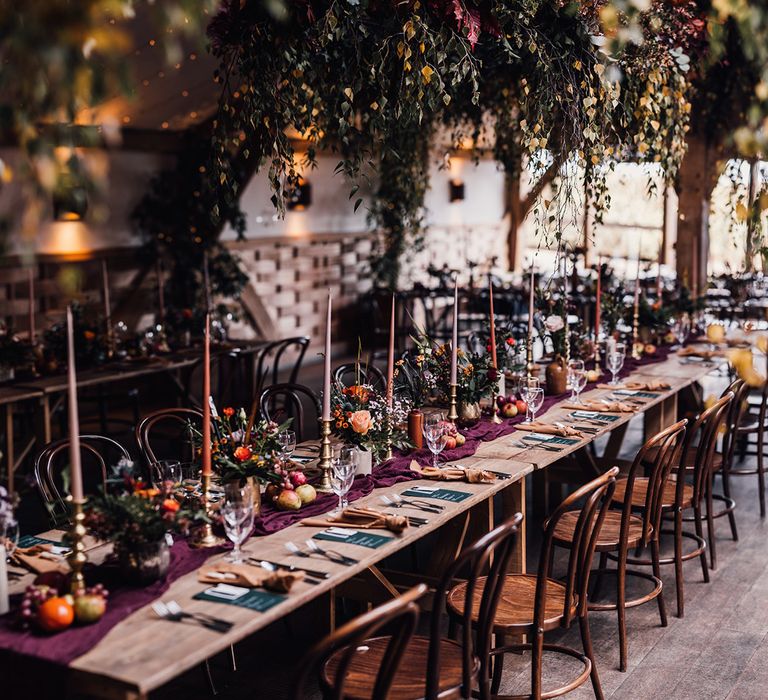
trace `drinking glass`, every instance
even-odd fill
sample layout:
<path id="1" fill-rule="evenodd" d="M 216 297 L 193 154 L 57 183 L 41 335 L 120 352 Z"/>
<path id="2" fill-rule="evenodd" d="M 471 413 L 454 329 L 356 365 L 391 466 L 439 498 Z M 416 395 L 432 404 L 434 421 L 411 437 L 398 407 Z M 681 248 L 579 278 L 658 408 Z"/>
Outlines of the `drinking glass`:
<path id="1" fill-rule="evenodd" d="M 624 354 L 616 350 L 614 350 L 608 354 L 606 359 L 607 367 L 612 374 L 611 385 L 618 385 L 619 383 L 617 376 L 624 364 Z"/>
<path id="2" fill-rule="evenodd" d="M 282 461 L 288 461 L 296 448 L 296 433 L 292 430 L 286 430 L 277 434 L 277 440 L 280 447 L 280 455 Z"/>
<path id="3" fill-rule="evenodd" d="M 176 460 L 161 460 L 152 464 L 151 468 L 151 472 L 154 484 L 156 488 L 169 484 L 170 490 L 176 490 L 181 486 L 182 478 L 182 463 Z"/>
<path id="4" fill-rule="evenodd" d="M 527 406 L 525 423 L 532 423 L 535 419 L 535 414 L 542 405 L 544 392 L 537 377 L 529 377 L 524 380 L 521 395 Z"/>
<path id="5" fill-rule="evenodd" d="M 682 348 L 687 340 L 691 327 L 691 322 L 688 314 L 682 314 L 671 321 L 671 329 L 677 342 L 676 348 Z"/>
<path id="6" fill-rule="evenodd" d="M 342 512 L 348 505 L 347 495 L 353 483 L 357 466 L 355 458 L 354 449 L 348 446 L 344 446 L 335 450 L 331 460 L 331 472 L 330 477 L 332 492 L 337 495 L 339 500 L 337 508 L 337 512 Z"/>
<path id="7" fill-rule="evenodd" d="M 432 454 L 432 467 L 438 467 L 438 457 L 444 448 L 445 444 L 444 437 L 446 433 L 446 423 L 442 420 L 436 420 L 433 416 L 429 416 L 429 420 L 425 421 L 422 431 L 427 443 L 429 449 Z"/>
<path id="8" fill-rule="evenodd" d="M 571 400 L 574 401 L 577 399 L 577 391 L 574 382 L 574 378 L 577 372 L 581 372 L 584 373 L 585 369 L 584 361 L 579 359 L 571 359 L 568 363 L 567 384 L 567 388 L 571 388 Z"/>
<path id="9" fill-rule="evenodd" d="M 254 515 L 253 494 L 249 486 L 241 487 L 229 483 L 225 487 L 225 501 L 221 510 L 226 536 L 234 543 L 234 548 L 227 560 L 237 564 L 243 562 L 241 546 L 250 535 L 254 525 Z"/>

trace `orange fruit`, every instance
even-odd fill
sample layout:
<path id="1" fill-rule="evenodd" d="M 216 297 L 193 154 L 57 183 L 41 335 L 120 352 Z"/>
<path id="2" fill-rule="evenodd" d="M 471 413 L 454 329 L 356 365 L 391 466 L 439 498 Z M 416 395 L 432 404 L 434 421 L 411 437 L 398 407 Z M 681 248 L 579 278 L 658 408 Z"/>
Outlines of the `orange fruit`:
<path id="1" fill-rule="evenodd" d="M 59 632 L 69 627 L 72 623 L 74 619 L 74 610 L 72 605 L 63 597 L 55 597 L 47 600 L 38 607 L 37 616 L 37 622 L 41 629 L 48 632 Z"/>

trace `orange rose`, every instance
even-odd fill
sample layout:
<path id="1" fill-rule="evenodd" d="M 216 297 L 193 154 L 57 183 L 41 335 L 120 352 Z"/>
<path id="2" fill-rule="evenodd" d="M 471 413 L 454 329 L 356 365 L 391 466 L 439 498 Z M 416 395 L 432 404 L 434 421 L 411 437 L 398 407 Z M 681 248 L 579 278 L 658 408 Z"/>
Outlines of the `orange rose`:
<path id="1" fill-rule="evenodd" d="M 223 415 L 227 417 L 229 417 L 233 416 L 235 412 L 234 408 L 230 407 L 225 407 L 223 410 Z"/>
<path id="2" fill-rule="evenodd" d="M 247 461 L 252 456 L 252 452 L 250 448 L 246 446 L 238 446 L 234 451 L 234 456 L 238 461 L 243 462 Z"/>
<path id="3" fill-rule="evenodd" d="M 85 331 L 84 331 L 83 335 L 86 340 L 91 341 L 95 339 L 96 338 L 96 334 L 92 331 L 87 330 Z"/>
<path id="4" fill-rule="evenodd" d="M 179 502 L 172 498 L 168 498 L 163 500 L 162 507 L 165 512 L 177 512 L 180 508 Z"/>
<path id="5" fill-rule="evenodd" d="M 352 413 L 350 419 L 350 423 L 353 430 L 360 435 L 366 435 L 371 428 L 373 424 L 370 412 L 366 410 L 362 410 Z"/>

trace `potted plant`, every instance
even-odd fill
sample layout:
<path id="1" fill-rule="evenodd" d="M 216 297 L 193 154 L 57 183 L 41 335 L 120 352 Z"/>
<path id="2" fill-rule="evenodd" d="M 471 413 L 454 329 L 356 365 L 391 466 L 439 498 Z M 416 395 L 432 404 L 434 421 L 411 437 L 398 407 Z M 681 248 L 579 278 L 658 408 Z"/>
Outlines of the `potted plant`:
<path id="1" fill-rule="evenodd" d="M 149 488 L 142 482 L 127 478 L 124 489 L 114 493 L 106 490 L 89 498 L 85 509 L 87 530 L 96 538 L 113 542 L 118 565 L 125 580 L 134 585 L 148 585 L 166 576 L 170 561 L 170 553 L 166 534 L 172 531 L 187 535 L 194 525 L 205 520 L 204 510 L 189 503 L 189 498 L 184 498 L 184 506 L 173 490 L 173 484 L 166 483 L 157 488 Z"/>

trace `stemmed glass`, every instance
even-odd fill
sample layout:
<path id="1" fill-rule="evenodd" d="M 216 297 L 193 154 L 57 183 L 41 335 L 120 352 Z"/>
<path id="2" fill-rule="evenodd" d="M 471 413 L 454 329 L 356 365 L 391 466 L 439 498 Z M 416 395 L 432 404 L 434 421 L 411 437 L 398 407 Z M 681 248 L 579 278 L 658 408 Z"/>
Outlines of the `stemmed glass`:
<path id="1" fill-rule="evenodd" d="M 543 404 L 544 391 L 539 382 L 538 378 L 530 377 L 525 380 L 522 392 L 522 396 L 527 406 L 527 411 L 525 423 L 534 423 L 536 413 Z"/>
<path id="2" fill-rule="evenodd" d="M 424 422 L 422 431 L 427 443 L 429 449 L 432 454 L 432 467 L 438 467 L 438 458 L 445 446 L 444 437 L 446 433 L 446 426 L 442 414 L 438 413 L 429 415 Z"/>
<path id="3" fill-rule="evenodd" d="M 277 434 L 277 441 L 280 447 L 280 451 L 281 461 L 288 461 L 296 448 L 296 433 L 292 430 L 286 430 Z"/>
<path id="4" fill-rule="evenodd" d="M 623 367 L 625 358 L 626 348 L 625 343 L 617 343 L 612 351 L 609 351 L 606 358 L 607 366 L 612 375 L 611 385 L 618 385 L 619 383 L 617 376 Z"/>
<path id="5" fill-rule="evenodd" d="M 351 446 L 341 446 L 335 449 L 331 461 L 331 470 L 330 477 L 332 492 L 337 495 L 339 500 L 336 512 L 342 512 L 348 505 L 347 495 L 353 483 L 357 467 L 354 450 Z"/>
<path id="6" fill-rule="evenodd" d="M 681 314 L 674 319 L 671 323 L 671 329 L 678 344 L 674 349 L 682 348 L 688 337 L 691 327 L 691 322 L 688 314 Z"/>
<path id="7" fill-rule="evenodd" d="M 181 462 L 174 460 L 161 460 L 151 465 L 151 472 L 155 487 L 159 487 L 170 483 L 170 490 L 174 491 L 181 487 L 182 477 L 182 466 Z"/>
<path id="8" fill-rule="evenodd" d="M 226 536 L 235 544 L 233 550 L 227 559 L 237 565 L 243 562 L 241 546 L 250 535 L 254 525 L 254 516 L 253 493 L 249 486 L 242 487 L 229 484 L 225 486 L 225 501 L 221 509 Z"/>
<path id="9" fill-rule="evenodd" d="M 576 404 L 581 404 L 580 394 L 587 382 L 587 379 L 584 361 L 577 359 L 569 360 L 568 373 L 568 384 L 571 389 L 571 401 Z"/>

